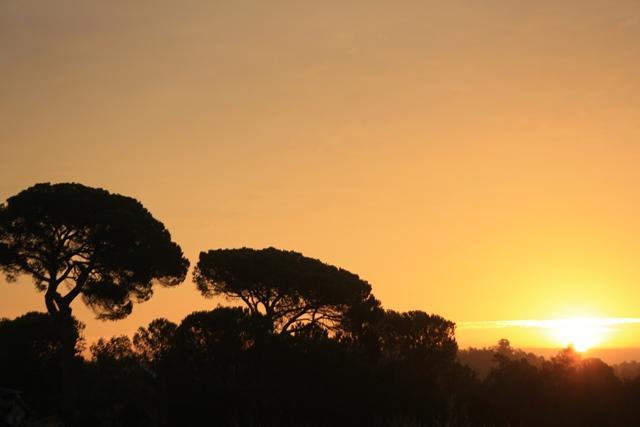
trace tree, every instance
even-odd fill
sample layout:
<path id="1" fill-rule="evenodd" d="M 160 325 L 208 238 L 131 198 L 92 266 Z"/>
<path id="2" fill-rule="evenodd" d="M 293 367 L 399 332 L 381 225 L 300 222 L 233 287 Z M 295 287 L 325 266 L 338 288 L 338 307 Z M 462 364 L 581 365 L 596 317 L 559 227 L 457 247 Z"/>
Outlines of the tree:
<path id="1" fill-rule="evenodd" d="M 320 326 L 327 329 L 337 329 L 349 308 L 366 301 L 371 291 L 370 285 L 356 275 L 345 270 L 324 263 L 319 260 L 306 257 L 296 252 L 269 248 L 258 250 L 248 248 L 236 249 L 219 249 L 201 253 L 194 274 L 194 280 L 202 294 L 206 297 L 221 295 L 242 300 L 253 314 L 263 314 L 271 323 L 275 331 L 284 333 L 307 327 Z"/>
<path id="2" fill-rule="evenodd" d="M 392 310 L 387 310 L 380 326 L 380 334 L 382 353 L 388 358 L 394 360 L 405 360 L 409 359 L 441 363 L 442 362 L 448 363 L 454 361 L 457 351 L 457 344 L 455 338 L 455 324 L 437 315 L 430 315 L 422 311 L 412 311 L 400 313 Z"/>
<path id="3" fill-rule="evenodd" d="M 154 379 L 142 364 L 138 354 L 133 349 L 131 340 L 125 335 L 111 337 L 107 340 L 101 338 L 90 347 L 91 360 L 85 363 L 84 392 L 80 405 L 84 408 L 83 417 L 77 418 L 78 425 L 131 425 L 142 426 L 157 425 L 153 420 L 155 413 L 155 407 Z"/>
<path id="4" fill-rule="evenodd" d="M 72 359 L 78 357 L 84 348 L 84 341 L 81 334 L 85 326 L 75 319 L 55 319 L 45 313 L 29 312 L 13 320 L 0 319 L 0 366 L 7 369 L 6 375 L 10 372 L 15 373 L 18 366 L 23 365 L 32 367 L 38 364 L 44 365 L 47 360 L 52 365 L 59 365 L 61 359 L 66 358 Z"/>
<path id="5" fill-rule="evenodd" d="M 0 208 L 0 268 L 9 280 L 15 280 L 19 274 L 30 274 L 38 291 L 45 292 L 45 305 L 50 314 L 71 317 L 71 303 L 79 294 L 99 319 L 121 319 L 132 312 L 132 302 L 147 301 L 152 295 L 154 282 L 169 287 L 184 281 L 189 263 L 162 223 L 158 221 L 136 199 L 73 183 L 54 184 L 42 183 L 29 188 L 10 198 Z"/>
<path id="6" fill-rule="evenodd" d="M 147 328 L 139 327 L 133 338 L 133 346 L 147 369 L 153 370 L 156 366 L 170 350 L 178 327 L 175 323 L 163 318 L 159 318 L 152 321 Z"/>
<path id="7" fill-rule="evenodd" d="M 501 340 L 495 354 L 495 363 L 489 374 L 483 382 L 486 391 L 482 398 L 484 402 L 483 406 L 487 408 L 487 415 L 493 418 L 488 425 L 500 425 L 501 421 L 506 425 L 548 425 L 547 416 L 543 411 L 550 406 L 545 404 L 543 391 L 544 383 L 538 369 L 524 358 L 513 358 L 513 349 L 508 345 L 509 352 L 498 349 L 507 350 L 506 340 Z"/>
<path id="8" fill-rule="evenodd" d="M 95 343 L 90 346 L 90 351 L 92 355 L 92 361 L 100 363 L 114 363 L 132 360 L 136 360 L 137 356 L 133 349 L 131 341 L 128 336 L 124 335 L 112 337 L 108 340 L 101 338 Z"/>
<path id="9" fill-rule="evenodd" d="M 240 307 L 219 307 L 211 311 L 196 311 L 185 317 L 176 331 L 174 349 L 181 354 L 181 359 L 188 362 L 190 368 L 196 368 L 200 370 L 207 366 L 214 369 L 222 371 L 233 363 L 237 363 L 240 354 L 254 344 L 256 327 L 259 323 L 247 310 Z"/>
<path id="10" fill-rule="evenodd" d="M 77 394 L 75 390 L 76 382 L 81 372 L 82 362 L 81 353 L 84 348 L 82 333 L 85 326 L 74 318 L 54 318 L 46 313 L 30 312 L 12 320 L 0 319 L 0 386 L 25 391 L 25 399 L 39 414 L 52 414 L 75 406 Z"/>

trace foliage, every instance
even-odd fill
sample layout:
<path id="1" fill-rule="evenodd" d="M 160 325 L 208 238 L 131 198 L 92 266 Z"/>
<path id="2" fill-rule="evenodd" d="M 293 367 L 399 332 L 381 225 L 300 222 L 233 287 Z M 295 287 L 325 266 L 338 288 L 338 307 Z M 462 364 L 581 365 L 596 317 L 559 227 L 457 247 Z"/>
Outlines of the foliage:
<path id="1" fill-rule="evenodd" d="M 0 386 L 25 392 L 25 398 L 37 412 L 48 414 L 61 414 L 71 410 L 69 398 L 75 395 L 77 391 L 73 384 L 82 365 L 80 354 L 84 347 L 84 342 L 81 335 L 84 325 L 74 319 L 53 317 L 45 313 L 29 312 L 13 320 L 0 319 Z"/>
<path id="2" fill-rule="evenodd" d="M 486 378 L 493 368 L 497 367 L 498 363 L 505 358 L 512 360 L 526 359 L 527 363 L 535 367 L 540 368 L 545 359 L 530 352 L 526 352 L 520 349 L 516 349 L 511 346 L 508 340 L 502 338 L 497 345 L 486 348 L 470 348 L 458 351 L 458 360 L 461 364 L 469 367 L 482 379 Z"/>
<path id="3" fill-rule="evenodd" d="M 27 274 L 31 276 L 37 289 L 44 292 L 48 312 L 69 317 L 71 313 L 70 303 L 78 296 L 102 319 L 120 319 L 131 313 L 133 301 L 147 301 L 153 293 L 152 284 L 156 282 L 166 286 L 173 286 L 184 280 L 189 264 L 178 245 L 171 241 L 170 233 L 135 199 L 111 193 L 105 190 L 71 183 L 59 184 L 44 183 L 33 186 L 8 199 L 0 209 L 0 268 L 9 280 L 15 280 L 18 274 Z M 65 286 L 69 290 L 63 295 Z"/>
<path id="4" fill-rule="evenodd" d="M 147 328 L 141 327 L 138 329 L 133 338 L 133 344 L 135 351 L 139 356 L 147 369 L 153 371 L 162 361 L 173 345 L 177 328 L 176 324 L 164 318 L 160 318 L 152 321 Z"/>
<path id="5" fill-rule="evenodd" d="M 90 347 L 91 359 L 80 359 L 82 326 L 76 322 L 63 324 L 60 318 L 41 313 L 30 313 L 15 320 L 0 320 L 0 385 L 25 391 L 25 401 L 40 414 L 70 425 L 130 426 L 219 425 L 227 426 L 426 425 L 468 426 L 473 425 L 510 426 L 562 425 L 567 426 L 604 425 L 618 426 L 633 425 L 639 415 L 640 381 L 618 379 L 611 367 L 597 359 L 583 359 L 570 347 L 549 360 L 537 359 L 533 362 L 503 341 L 493 348 L 494 366 L 482 381 L 458 363 L 452 322 L 421 312 L 386 311 L 372 327 L 378 334 L 378 348 L 363 347 L 357 340 L 331 335 L 323 327 L 309 328 L 298 334 L 280 334 L 272 330 L 267 318 L 240 307 L 219 307 L 209 312 L 194 312 L 177 324 L 161 318 L 138 330 L 133 340 L 123 335 L 99 340 Z"/>
<path id="6" fill-rule="evenodd" d="M 253 315 L 262 314 L 270 321 L 277 332 L 291 332 L 305 327 L 318 326 L 332 330 L 338 328 L 348 310 L 352 307 L 362 303 L 370 297 L 371 288 L 369 284 L 354 274 L 347 271 L 304 256 L 300 253 L 269 248 L 258 250 L 247 248 L 240 249 L 219 249 L 201 253 L 194 274 L 194 279 L 201 293 L 206 297 L 222 295 L 243 301 Z"/>
<path id="7" fill-rule="evenodd" d="M 421 311 L 413 311 L 401 313 L 389 309 L 385 314 L 384 319 L 381 323 L 381 350 L 387 358 L 394 360 L 401 360 L 410 358 L 433 363 L 438 359 L 453 360 L 457 351 L 457 345 L 455 339 L 455 324 L 437 315 L 430 315 Z"/>

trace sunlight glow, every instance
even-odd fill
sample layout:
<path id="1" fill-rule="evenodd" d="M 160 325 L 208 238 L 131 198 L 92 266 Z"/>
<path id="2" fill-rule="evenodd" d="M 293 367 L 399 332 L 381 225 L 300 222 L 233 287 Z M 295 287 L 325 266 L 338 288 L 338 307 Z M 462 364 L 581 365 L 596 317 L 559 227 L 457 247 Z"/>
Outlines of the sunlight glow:
<path id="1" fill-rule="evenodd" d="M 584 352 L 609 340 L 612 334 L 617 331 L 619 326 L 640 324 L 640 318 L 589 317 L 574 317 L 570 318 L 539 320 L 530 319 L 526 320 L 477 321 L 461 322 L 457 326 L 462 329 L 490 329 L 513 328 L 538 329 L 545 331 L 547 336 L 554 342 L 563 347 L 573 346 L 576 351 Z"/>
<path id="2" fill-rule="evenodd" d="M 580 318 L 572 318 L 570 319 L 562 319 L 555 321 L 551 328 L 551 332 L 554 338 L 564 347 L 573 346 L 576 351 L 580 352 L 584 352 L 603 342 L 607 334 L 612 330 L 603 326 L 600 319 Z"/>

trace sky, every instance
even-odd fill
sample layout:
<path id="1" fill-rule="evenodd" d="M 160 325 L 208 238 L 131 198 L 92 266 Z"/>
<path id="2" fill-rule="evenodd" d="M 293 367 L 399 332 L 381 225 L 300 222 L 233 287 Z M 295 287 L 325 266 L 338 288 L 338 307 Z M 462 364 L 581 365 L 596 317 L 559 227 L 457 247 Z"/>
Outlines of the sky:
<path id="1" fill-rule="evenodd" d="M 458 323 L 458 340 L 462 347 L 492 345 L 505 335 L 517 346 L 546 347 L 557 343 L 542 329 L 494 322 L 582 317 L 640 318 L 640 110 L 640 4 L 637 0 L 515 1 L 249 1 L 1 0 L 0 5 L 0 201 L 38 182 L 79 182 L 137 198 L 165 225 L 193 263 L 201 250 L 225 247 L 275 247 L 294 250 L 350 270 L 368 281 L 385 308 L 434 312 Z M 190 279 L 175 289 L 159 289 L 151 300 L 135 307 L 132 316 L 119 322 L 99 322 L 77 300 L 73 312 L 86 323 L 88 338 L 131 332 L 159 316 L 178 321 L 192 311 L 213 308 L 219 302 L 202 298 Z M 9 317 L 44 308 L 43 298 L 25 277 L 15 284 L 0 283 L 0 316 Z M 618 322 L 601 345 L 613 347 L 640 347 L 640 327 Z"/>

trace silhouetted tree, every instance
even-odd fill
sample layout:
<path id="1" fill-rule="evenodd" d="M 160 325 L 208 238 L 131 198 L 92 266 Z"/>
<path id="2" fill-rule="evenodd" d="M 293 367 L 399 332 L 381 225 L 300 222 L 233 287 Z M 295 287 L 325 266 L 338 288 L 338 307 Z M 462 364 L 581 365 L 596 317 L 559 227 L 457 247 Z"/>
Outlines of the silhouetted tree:
<path id="1" fill-rule="evenodd" d="M 480 379 L 485 379 L 492 369 L 496 368 L 501 359 L 496 357 L 496 354 L 511 360 L 518 360 L 525 359 L 528 363 L 537 368 L 541 368 L 544 361 L 543 357 L 535 355 L 534 353 L 526 352 L 520 349 L 513 348 L 508 339 L 500 339 L 496 346 L 481 348 L 470 348 L 458 351 L 458 359 L 460 363 L 470 368 L 478 375 Z"/>
<path id="2" fill-rule="evenodd" d="M 398 312 L 387 309 L 371 331 L 377 335 L 377 348 L 373 347 L 374 341 L 370 337 L 369 342 L 367 358 L 374 363 L 371 368 L 371 374 L 378 378 L 370 387 L 377 387 L 380 398 L 376 406 L 384 416 L 384 425 L 395 421 L 388 416 L 402 415 L 404 423 L 416 419 L 427 420 L 443 419 L 451 416 L 451 405 L 458 405 L 451 385 L 457 383 L 459 375 L 464 374 L 456 362 L 457 344 L 455 340 L 455 324 L 437 315 L 430 315 L 421 311 Z"/>
<path id="3" fill-rule="evenodd" d="M 178 327 L 175 323 L 171 322 L 166 319 L 160 318 L 152 321 L 146 328 L 140 327 L 135 334 L 133 338 L 133 346 L 146 368 L 154 372 L 157 371 L 157 366 L 163 359 L 171 349 L 174 343 L 176 332 Z"/>
<path id="4" fill-rule="evenodd" d="M 55 184 L 43 183 L 31 187 L 8 199 L 5 205 L 0 206 L 0 267 L 10 281 L 20 274 L 31 275 L 38 291 L 44 291 L 48 313 L 70 317 L 72 301 L 80 294 L 86 304 L 102 319 L 118 319 L 127 316 L 132 311 L 132 300 L 140 302 L 151 298 L 153 282 L 168 286 L 176 285 L 184 280 L 189 264 L 178 245 L 172 241 L 169 232 L 136 199 L 73 183 Z M 64 285 L 70 290 L 65 294 L 61 293 Z"/>
<path id="5" fill-rule="evenodd" d="M 625 361 L 623 362 L 612 366 L 615 372 L 616 376 L 624 380 L 632 381 L 640 378 L 640 362 L 634 361 Z"/>
<path id="6" fill-rule="evenodd" d="M 35 408 L 39 414 L 54 415 L 74 406 L 75 389 L 72 385 L 82 363 L 80 355 L 84 342 L 81 336 L 84 325 L 73 318 L 55 318 L 45 313 L 31 312 L 12 320 L 4 319 L 0 320 L 0 386 L 24 391 L 26 401 Z"/>
<path id="7" fill-rule="evenodd" d="M 454 361 L 457 350 L 457 344 L 455 338 L 455 324 L 437 315 L 430 315 L 421 311 L 411 311 L 402 313 L 391 310 L 386 310 L 382 324 L 380 336 L 382 352 L 386 358 L 397 360 L 410 358 L 426 361 Z"/>
<path id="8" fill-rule="evenodd" d="M 543 418 L 546 414 L 540 411 L 546 406 L 543 402 L 543 378 L 537 368 L 529 363 L 525 358 L 516 359 L 511 357 L 514 350 L 509 346 L 504 345 L 506 340 L 501 340 L 502 345 L 498 345 L 494 354 L 495 364 L 484 382 L 486 392 L 484 396 L 486 409 L 493 425 L 545 425 Z"/>
<path id="9" fill-rule="evenodd" d="M 560 351 L 556 356 L 552 357 L 550 361 L 544 365 L 544 370 L 547 371 L 548 375 L 561 382 L 564 382 L 576 373 L 579 367 L 581 360 L 580 354 L 576 352 L 574 348 L 571 345 Z"/>
<path id="10" fill-rule="evenodd" d="M 240 307 L 219 307 L 211 311 L 203 311 L 195 312 L 185 317 L 173 334 L 170 350 L 164 354 L 158 367 L 162 394 L 166 398 L 167 416 L 170 425 L 200 425 L 207 422 L 208 414 L 215 412 L 218 424 L 231 425 L 231 420 L 235 415 L 247 412 L 251 400 L 261 396 L 252 384 L 258 381 L 259 374 L 249 373 L 248 355 L 263 333 L 268 333 L 269 328 L 261 317 L 252 315 L 248 309 Z M 205 407 L 209 409 L 206 413 L 201 410 Z"/>
<path id="11" fill-rule="evenodd" d="M 341 330 L 338 335 L 338 339 L 344 343 L 358 348 L 366 354 L 375 356 L 379 347 L 379 335 L 378 327 L 384 319 L 385 311 L 382 307 L 380 302 L 371 294 L 366 299 L 359 303 L 349 307 L 342 319 L 341 326 Z"/>
<path id="12" fill-rule="evenodd" d="M 303 327 L 319 325 L 327 329 L 338 328 L 345 314 L 350 308 L 367 300 L 371 291 L 370 285 L 356 275 L 347 271 L 304 256 L 300 253 L 269 248 L 260 250 L 244 248 L 240 249 L 220 249 L 201 253 L 194 274 L 194 279 L 201 293 L 206 297 L 221 295 L 242 300 L 253 314 L 263 314 L 271 323 L 276 332 L 289 332 Z"/>
<path id="13" fill-rule="evenodd" d="M 622 392 L 621 381 L 615 374 L 612 368 L 599 359 L 593 358 L 583 360 L 580 366 L 578 380 L 574 387 L 577 392 L 579 403 L 577 407 L 584 407 L 588 409 L 583 410 L 583 425 L 591 420 L 597 420 L 597 423 L 603 425 L 608 422 L 612 424 L 622 425 L 617 419 L 621 411 L 624 397 Z"/>
<path id="14" fill-rule="evenodd" d="M 79 425 L 140 426 L 156 425 L 159 409 L 155 404 L 155 386 L 152 375 L 142 366 L 139 355 L 135 352 L 129 337 L 123 335 L 113 337 L 107 340 L 102 338 L 90 347 L 92 358 L 86 369 L 85 394 L 81 401 L 84 410 L 81 417 L 75 422 Z"/>
<path id="15" fill-rule="evenodd" d="M 126 361 L 131 361 L 136 359 L 136 355 L 133 349 L 131 341 L 126 335 L 112 337 L 108 340 L 101 338 L 95 343 L 91 345 L 90 349 L 92 356 L 92 360 L 101 364 L 110 363 L 114 363 Z"/>
<path id="16" fill-rule="evenodd" d="M 237 361 L 241 352 L 253 345 L 254 339 L 251 326 L 252 318 L 248 310 L 238 307 L 219 307 L 214 310 L 208 311 L 195 312 L 187 316 L 181 323 L 176 332 L 175 348 L 181 353 L 186 363 L 193 367 L 206 365 L 217 370 L 220 379 L 226 379 L 231 372 L 229 367 Z"/>

